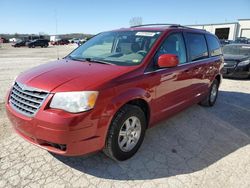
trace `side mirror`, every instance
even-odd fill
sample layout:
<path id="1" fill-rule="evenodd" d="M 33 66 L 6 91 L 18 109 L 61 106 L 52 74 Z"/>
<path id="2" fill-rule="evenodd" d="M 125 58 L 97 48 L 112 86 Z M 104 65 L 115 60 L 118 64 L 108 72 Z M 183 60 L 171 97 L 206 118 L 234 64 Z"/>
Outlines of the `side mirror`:
<path id="1" fill-rule="evenodd" d="M 164 55 L 160 55 L 158 58 L 158 62 L 157 62 L 159 67 L 162 68 L 166 68 L 175 67 L 179 64 L 179 60 L 177 55 L 173 54 L 162 54 Z"/>

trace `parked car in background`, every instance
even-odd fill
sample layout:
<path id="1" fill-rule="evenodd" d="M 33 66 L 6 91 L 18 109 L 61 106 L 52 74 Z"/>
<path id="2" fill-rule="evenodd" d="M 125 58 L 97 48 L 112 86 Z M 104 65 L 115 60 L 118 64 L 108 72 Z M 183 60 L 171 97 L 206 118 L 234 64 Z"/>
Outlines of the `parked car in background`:
<path id="1" fill-rule="evenodd" d="M 15 47 L 19 47 L 26 46 L 26 42 L 27 43 L 31 41 L 24 40 L 20 40 L 18 41 L 11 46 Z"/>
<path id="2" fill-rule="evenodd" d="M 68 40 L 70 41 L 68 42 L 73 43 L 79 43 L 80 41 L 80 39 L 74 38 Z"/>
<path id="3" fill-rule="evenodd" d="M 4 37 L 0 37 L 1 44 L 2 43 L 8 43 L 9 41 L 5 38 Z"/>
<path id="4" fill-rule="evenodd" d="M 223 47 L 224 59 L 225 59 L 223 71 L 223 75 L 224 77 L 241 78 L 248 78 L 250 75 L 250 44 L 228 44 L 230 45 L 226 45 Z"/>
<path id="5" fill-rule="evenodd" d="M 30 48 L 34 48 L 39 46 L 43 48 L 44 47 L 48 47 L 49 45 L 49 41 L 45 39 L 38 39 L 34 40 L 30 42 L 27 43 L 27 46 Z"/>
<path id="6" fill-rule="evenodd" d="M 54 45 L 66 45 L 70 43 L 69 40 L 65 39 L 61 39 L 57 41 L 52 41 L 51 44 Z"/>
<path id="7" fill-rule="evenodd" d="M 238 37 L 240 38 L 236 38 L 236 40 L 232 42 L 235 43 L 246 44 L 250 44 L 250 39 L 249 39 L 245 37 Z"/>
<path id="8" fill-rule="evenodd" d="M 222 46 L 232 43 L 233 41 L 225 39 L 220 39 L 220 42 Z"/>
<path id="9" fill-rule="evenodd" d="M 82 39 L 74 38 L 73 39 L 69 39 L 70 44 L 71 43 L 75 43 L 79 45 L 80 44 L 82 44 L 86 42 L 87 40 L 87 38 Z"/>
<path id="10" fill-rule="evenodd" d="M 92 38 L 64 58 L 60 60 L 45 64 L 25 72 L 18 76 L 14 82 L 7 97 L 6 106 L 8 116 L 12 123 L 14 128 L 19 135 L 28 141 L 42 148 L 55 153 L 68 156 L 81 155 L 103 150 L 106 155 L 115 160 L 125 160 L 133 156 L 142 144 L 146 129 L 192 105 L 198 103 L 207 106 L 213 106 L 216 101 L 222 77 L 223 57 L 219 41 L 216 36 L 204 30 L 200 30 L 178 25 L 157 25 L 153 24 L 120 29 L 101 33 Z"/>

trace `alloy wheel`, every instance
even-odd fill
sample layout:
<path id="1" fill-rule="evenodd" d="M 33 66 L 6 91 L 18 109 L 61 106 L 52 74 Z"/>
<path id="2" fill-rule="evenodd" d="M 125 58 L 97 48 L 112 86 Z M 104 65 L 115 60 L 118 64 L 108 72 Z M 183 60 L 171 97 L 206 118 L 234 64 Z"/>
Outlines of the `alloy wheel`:
<path id="1" fill-rule="evenodd" d="M 141 132 L 141 123 L 139 119 L 135 116 L 131 116 L 133 117 L 129 117 L 123 124 L 119 132 L 118 140 L 118 144 L 121 150 L 125 152 L 128 152 L 132 150 L 136 145 L 140 138 Z"/>

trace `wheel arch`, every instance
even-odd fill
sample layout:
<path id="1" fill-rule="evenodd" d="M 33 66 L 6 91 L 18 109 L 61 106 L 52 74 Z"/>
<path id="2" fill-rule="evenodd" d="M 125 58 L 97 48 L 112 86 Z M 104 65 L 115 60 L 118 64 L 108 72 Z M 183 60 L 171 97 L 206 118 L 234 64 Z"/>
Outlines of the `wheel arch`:
<path id="1" fill-rule="evenodd" d="M 215 78 L 219 83 L 220 86 L 222 80 L 222 76 L 219 74 L 218 73 L 215 77 Z"/>
<path id="2" fill-rule="evenodd" d="M 138 98 L 131 100 L 124 104 L 121 108 L 126 105 L 128 104 L 138 106 L 140 108 L 141 108 L 145 115 L 147 123 L 146 128 L 148 128 L 148 126 L 150 119 L 151 112 L 150 111 L 150 107 L 147 101 L 141 98 Z"/>
<path id="3" fill-rule="evenodd" d="M 125 92 L 122 93 L 115 97 L 111 102 L 113 107 L 114 107 L 114 111 L 112 117 L 112 119 L 121 108 L 128 104 L 137 106 L 141 108 L 145 115 L 147 122 L 147 127 L 148 125 L 150 120 L 151 114 L 150 103 L 149 105 L 151 98 L 151 94 L 145 90 L 141 88 L 132 88 L 134 89 L 130 89 Z"/>

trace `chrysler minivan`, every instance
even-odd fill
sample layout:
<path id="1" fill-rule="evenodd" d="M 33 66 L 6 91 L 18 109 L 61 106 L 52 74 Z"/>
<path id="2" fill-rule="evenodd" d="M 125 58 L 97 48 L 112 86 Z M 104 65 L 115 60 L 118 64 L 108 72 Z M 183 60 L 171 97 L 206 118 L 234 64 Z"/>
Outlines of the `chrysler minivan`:
<path id="1" fill-rule="evenodd" d="M 63 59 L 39 66 L 20 74 L 14 82 L 6 98 L 6 110 L 16 132 L 27 141 L 51 152 L 68 156 L 82 155 L 102 150 L 106 154 L 114 160 L 125 160 L 133 156 L 142 144 L 146 130 L 159 122 L 196 103 L 207 106 L 213 106 L 216 101 L 222 77 L 223 59 L 220 44 L 216 36 L 203 30 L 194 29 L 179 25 L 149 24 L 100 33 L 73 51 Z"/>

